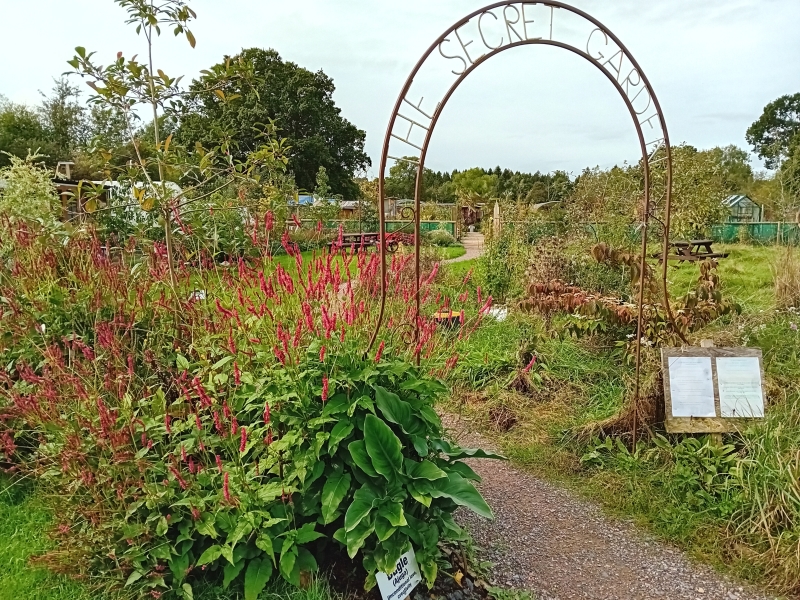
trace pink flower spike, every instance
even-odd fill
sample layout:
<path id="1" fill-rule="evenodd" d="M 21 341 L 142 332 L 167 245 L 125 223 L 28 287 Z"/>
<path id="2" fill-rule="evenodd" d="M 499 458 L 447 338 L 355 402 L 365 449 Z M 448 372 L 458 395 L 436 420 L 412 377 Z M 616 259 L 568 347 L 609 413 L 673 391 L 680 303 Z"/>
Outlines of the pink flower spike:
<path id="1" fill-rule="evenodd" d="M 242 427 L 240 428 L 241 432 L 240 447 L 239 449 L 240 453 L 244 453 L 246 449 L 247 443 L 247 431 L 246 427 Z"/>
<path id="2" fill-rule="evenodd" d="M 328 398 L 329 384 L 328 377 L 324 375 L 323 379 L 322 394 L 322 402 L 324 403 L 326 402 Z"/>
<path id="3" fill-rule="evenodd" d="M 319 354 L 319 360 L 324 363 L 326 349 L 325 345 L 321 346 Z"/>
<path id="4" fill-rule="evenodd" d="M 385 346 L 385 342 L 381 341 L 376 354 L 375 358 L 375 362 L 378 363 L 380 362 Z"/>

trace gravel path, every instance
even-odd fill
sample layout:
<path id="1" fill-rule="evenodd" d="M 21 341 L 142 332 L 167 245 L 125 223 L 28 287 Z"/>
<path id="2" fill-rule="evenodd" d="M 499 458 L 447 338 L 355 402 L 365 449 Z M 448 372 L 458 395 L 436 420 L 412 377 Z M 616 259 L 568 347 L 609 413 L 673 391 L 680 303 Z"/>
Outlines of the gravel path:
<path id="1" fill-rule="evenodd" d="M 492 580 L 496 585 L 533 592 L 538 600 L 584 599 L 764 600 L 768 597 L 749 586 L 736 583 L 705 566 L 691 561 L 684 553 L 657 540 L 628 523 L 610 519 L 595 505 L 577 498 L 570 492 L 535 478 L 504 461 L 474 460 L 470 464 L 483 478 L 480 490 L 495 513 L 495 521 L 486 521 L 461 508 L 456 517 L 472 534 L 478 546 L 486 551 L 485 559 L 493 563 Z M 468 425 L 456 417 L 446 417 L 445 421 L 458 441 L 465 446 L 491 448 L 492 444 L 479 434 L 469 431 Z"/>
<path id="2" fill-rule="evenodd" d="M 451 263 L 460 262 L 477 258 L 483 254 L 484 246 L 484 238 L 483 234 L 475 232 L 467 232 L 462 237 L 461 241 L 465 248 L 466 253 L 458 258 L 442 261 L 446 263 Z"/>

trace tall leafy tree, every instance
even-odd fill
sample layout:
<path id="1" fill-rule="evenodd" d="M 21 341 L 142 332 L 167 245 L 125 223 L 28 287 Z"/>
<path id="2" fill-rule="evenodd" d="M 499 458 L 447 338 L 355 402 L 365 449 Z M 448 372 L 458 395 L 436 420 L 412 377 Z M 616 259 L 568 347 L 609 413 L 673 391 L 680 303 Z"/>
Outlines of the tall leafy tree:
<path id="1" fill-rule="evenodd" d="M 30 154 L 38 153 L 43 155 L 41 159 L 49 163 L 54 149 L 46 129 L 36 111 L 24 105 L 12 103 L 0 96 L 0 167 L 10 166 L 11 162 L 10 155 L 25 159 Z"/>
<path id="2" fill-rule="evenodd" d="M 80 92 L 78 87 L 71 84 L 63 77 L 54 81 L 54 86 L 49 96 L 41 92 L 42 100 L 38 110 L 41 121 L 46 131 L 55 155 L 51 158 L 56 161 L 70 159 L 78 147 L 86 143 L 89 133 L 86 106 L 80 102 Z"/>
<path id="3" fill-rule="evenodd" d="M 723 147 L 715 147 L 709 151 L 710 155 L 718 164 L 727 189 L 731 194 L 746 194 L 750 192 L 754 182 L 754 175 L 752 167 L 750 163 L 750 154 L 746 151 L 734 145 L 730 145 Z"/>
<path id="4" fill-rule="evenodd" d="M 232 154 L 241 159 L 262 144 L 258 126 L 273 122 L 290 146 L 288 167 L 294 174 L 298 187 L 305 190 L 314 189 L 319 168 L 324 167 L 328 175 L 331 192 L 347 198 L 358 198 L 359 190 L 353 176 L 370 165 L 370 159 L 364 151 L 365 133 L 343 117 L 333 98 L 335 87 L 332 79 L 320 71 L 314 73 L 282 58 L 276 51 L 251 48 L 212 67 L 191 84 L 192 97 L 181 119 L 178 137 L 189 145 L 198 142 L 205 144 L 222 136 L 230 139 Z M 240 80 L 220 81 L 231 66 L 236 64 L 251 71 L 253 78 L 244 86 Z"/>
<path id="5" fill-rule="evenodd" d="M 774 169 L 780 166 L 781 162 L 788 157 L 792 143 L 793 138 L 800 133 L 800 92 L 792 95 L 785 95 L 766 105 L 761 116 L 748 129 L 746 133 L 746 139 L 754 148 L 760 158 L 764 159 L 767 168 Z"/>

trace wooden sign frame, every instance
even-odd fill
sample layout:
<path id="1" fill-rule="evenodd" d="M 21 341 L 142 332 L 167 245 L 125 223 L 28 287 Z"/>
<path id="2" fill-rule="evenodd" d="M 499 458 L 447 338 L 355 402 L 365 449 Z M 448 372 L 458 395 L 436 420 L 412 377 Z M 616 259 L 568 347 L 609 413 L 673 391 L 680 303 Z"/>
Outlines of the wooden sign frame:
<path id="1" fill-rule="evenodd" d="M 766 395 L 764 390 L 765 378 L 762 350 L 757 348 L 720 348 L 716 347 L 702 348 L 661 348 L 665 404 L 665 428 L 668 433 L 715 433 L 736 432 L 746 427 L 759 417 L 722 417 L 716 358 L 754 357 L 758 359 L 761 381 L 762 400 L 766 408 Z M 711 357 L 711 369 L 716 417 L 675 417 L 673 414 L 669 359 L 682 357 Z"/>

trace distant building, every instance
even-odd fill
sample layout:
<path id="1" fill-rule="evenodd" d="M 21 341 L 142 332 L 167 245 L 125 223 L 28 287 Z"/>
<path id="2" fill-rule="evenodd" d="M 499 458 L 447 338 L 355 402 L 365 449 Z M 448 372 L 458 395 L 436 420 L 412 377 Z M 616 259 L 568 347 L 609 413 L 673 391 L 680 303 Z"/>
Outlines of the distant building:
<path id="1" fill-rule="evenodd" d="M 732 195 L 723 200 L 723 205 L 730 211 L 726 222 L 733 223 L 739 223 L 758 222 L 762 221 L 763 209 L 746 195 Z"/>

